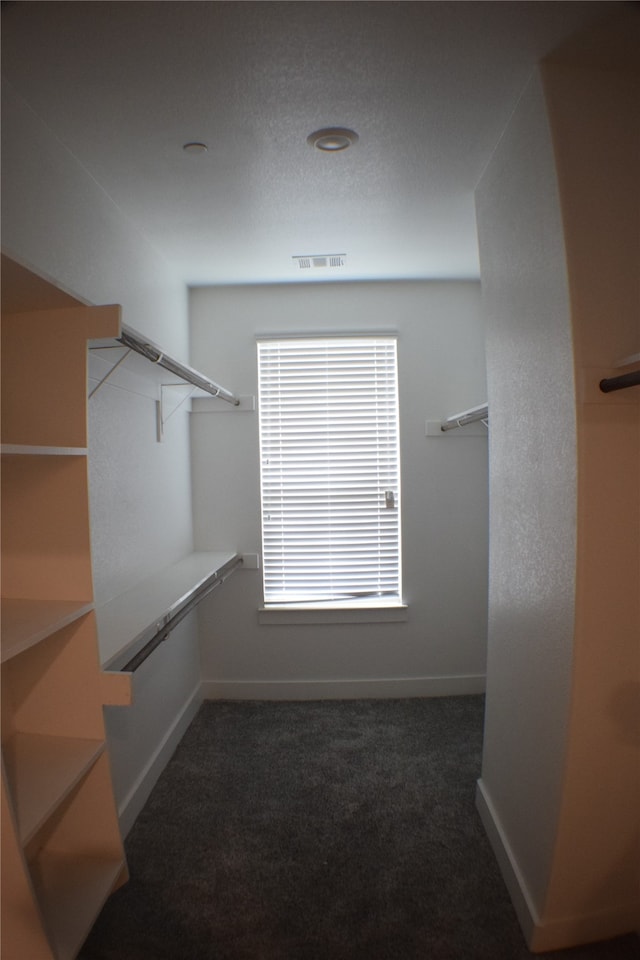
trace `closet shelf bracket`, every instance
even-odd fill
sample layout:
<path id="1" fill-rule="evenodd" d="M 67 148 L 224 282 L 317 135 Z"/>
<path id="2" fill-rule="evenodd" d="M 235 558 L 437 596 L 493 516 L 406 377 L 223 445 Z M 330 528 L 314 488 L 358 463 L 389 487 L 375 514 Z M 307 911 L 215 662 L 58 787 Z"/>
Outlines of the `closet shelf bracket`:
<path id="1" fill-rule="evenodd" d="M 229 391 L 192 368 L 177 361 L 167 355 L 155 344 L 146 340 L 130 328 L 123 325 L 118 339 L 121 344 L 138 353 L 150 361 L 159 365 L 189 383 L 211 395 L 236 406 L 240 404 L 239 398 Z"/>
<path id="2" fill-rule="evenodd" d="M 88 395 L 88 400 L 95 395 L 95 394 L 112 375 L 115 371 L 131 353 L 131 349 L 129 347 L 122 355 L 95 386 Z"/>
<path id="3" fill-rule="evenodd" d="M 160 400 L 156 401 L 156 415 L 157 441 L 161 443 L 164 439 L 164 428 L 166 424 L 177 410 L 191 397 L 197 388 L 193 386 L 175 403 L 172 406 L 169 413 L 165 413 L 166 403 L 165 391 L 171 391 L 177 389 L 185 391 L 186 385 L 182 383 L 180 384 L 160 384 Z"/>

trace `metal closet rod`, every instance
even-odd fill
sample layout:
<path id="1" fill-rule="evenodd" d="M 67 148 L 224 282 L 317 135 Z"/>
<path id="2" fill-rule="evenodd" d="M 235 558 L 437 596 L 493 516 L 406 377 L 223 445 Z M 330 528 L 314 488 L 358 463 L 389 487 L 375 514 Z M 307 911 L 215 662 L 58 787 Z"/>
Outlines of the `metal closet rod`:
<path id="1" fill-rule="evenodd" d="M 480 420 L 487 420 L 488 416 L 488 404 L 485 403 L 449 417 L 441 422 L 441 430 L 444 432 Z"/>
<path id="2" fill-rule="evenodd" d="M 175 375 L 212 395 L 236 406 L 240 404 L 240 400 L 232 393 L 190 367 L 181 363 L 166 355 L 159 347 L 143 338 L 130 328 L 123 325 L 117 341 L 140 354 L 150 361 L 159 365 L 168 370 Z"/>
<path id="3" fill-rule="evenodd" d="M 212 580 L 194 592 L 185 605 L 175 614 L 168 617 L 162 626 L 150 640 L 121 668 L 120 672 L 134 673 L 149 657 L 161 643 L 165 641 L 173 630 L 195 607 L 199 603 L 215 589 L 223 583 L 243 562 L 242 558 L 238 558 L 233 564 L 223 570 Z"/>
<path id="4" fill-rule="evenodd" d="M 605 393 L 628 388 L 628 387 L 640 385 L 640 370 L 614 377 L 601 380 L 599 384 L 600 390 Z"/>

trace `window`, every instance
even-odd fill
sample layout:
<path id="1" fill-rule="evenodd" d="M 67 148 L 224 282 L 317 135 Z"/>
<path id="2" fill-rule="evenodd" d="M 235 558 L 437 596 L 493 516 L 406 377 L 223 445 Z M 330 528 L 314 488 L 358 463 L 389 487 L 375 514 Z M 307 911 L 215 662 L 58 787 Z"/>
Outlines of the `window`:
<path id="1" fill-rule="evenodd" d="M 396 338 L 392 337 L 261 340 L 258 345 L 264 604 L 378 603 L 387 605 L 400 604 L 400 499 Z"/>

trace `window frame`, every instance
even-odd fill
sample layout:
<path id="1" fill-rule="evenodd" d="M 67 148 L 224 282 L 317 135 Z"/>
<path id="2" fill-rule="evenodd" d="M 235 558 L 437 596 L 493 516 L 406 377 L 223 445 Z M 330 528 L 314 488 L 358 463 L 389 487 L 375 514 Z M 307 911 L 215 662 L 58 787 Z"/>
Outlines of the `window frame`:
<path id="1" fill-rule="evenodd" d="M 401 461 L 399 410 L 399 391 L 400 385 L 397 332 L 377 331 L 373 332 L 316 333 L 257 336 L 258 390 L 259 401 L 260 491 L 261 534 L 263 542 L 263 604 L 258 615 L 261 622 L 365 622 L 406 619 L 406 605 L 402 599 Z M 284 348 L 284 357 L 294 355 L 297 348 L 314 341 L 312 356 L 320 355 L 324 347 L 335 348 L 338 364 L 342 360 L 340 347 L 345 344 L 344 354 L 352 346 L 364 345 L 367 340 L 372 346 L 362 352 L 365 362 L 369 361 L 375 376 L 379 377 L 382 371 L 393 370 L 391 387 L 383 386 L 373 394 L 368 410 L 373 420 L 381 409 L 387 421 L 392 423 L 391 440 L 394 456 L 380 452 L 385 445 L 389 449 L 389 441 L 377 432 L 374 443 L 358 437 L 357 428 L 353 427 L 356 444 L 362 442 L 364 451 L 378 443 L 372 462 L 377 466 L 390 458 L 394 472 L 394 506 L 395 524 L 391 524 L 395 537 L 392 570 L 397 579 L 392 585 L 398 589 L 392 593 L 372 593 L 364 596 L 336 597 L 329 596 L 320 600 L 309 597 L 276 598 L 267 590 L 264 558 L 265 544 L 265 481 L 264 462 L 266 454 L 264 408 L 266 353 L 283 344 L 291 348 L 288 355 Z M 373 551 L 374 562 L 381 563 L 384 549 L 380 544 Z M 381 346 L 383 358 L 379 365 L 374 364 L 376 346 Z M 372 517 L 386 514 L 378 505 L 371 510 Z M 329 399 L 324 409 L 329 410 L 328 421 L 331 428 L 331 403 Z M 344 441 L 343 428 L 339 425 L 337 436 Z M 349 382 L 349 390 L 356 396 L 357 388 Z M 384 482 L 378 489 L 378 496 L 385 487 Z M 348 360 L 344 360 L 343 370 L 348 369 Z M 390 340 L 394 345 L 389 353 Z"/>

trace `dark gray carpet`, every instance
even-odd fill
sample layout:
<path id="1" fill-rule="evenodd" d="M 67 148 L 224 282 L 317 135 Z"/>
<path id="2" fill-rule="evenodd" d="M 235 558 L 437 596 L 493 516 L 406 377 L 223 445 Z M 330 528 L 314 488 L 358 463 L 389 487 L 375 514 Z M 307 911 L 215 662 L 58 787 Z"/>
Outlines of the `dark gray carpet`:
<path id="1" fill-rule="evenodd" d="M 473 802 L 480 767 L 483 703 L 481 696 L 431 699 L 283 703 L 261 702 L 205 702 L 154 790 L 126 842 L 131 881 L 112 896 L 81 953 L 82 960 L 415 960 L 522 960 L 530 957 Z M 639 960 L 638 938 L 631 936 L 614 941 L 540 956 L 570 960 Z"/>

